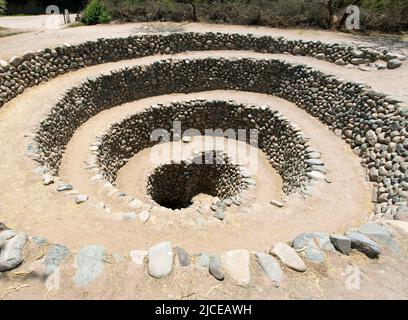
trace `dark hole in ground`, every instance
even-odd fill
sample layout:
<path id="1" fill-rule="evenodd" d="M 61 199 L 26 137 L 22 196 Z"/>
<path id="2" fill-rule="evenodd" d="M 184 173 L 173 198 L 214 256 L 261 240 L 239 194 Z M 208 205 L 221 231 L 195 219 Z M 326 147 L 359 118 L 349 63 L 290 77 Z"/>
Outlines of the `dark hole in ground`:
<path id="1" fill-rule="evenodd" d="M 205 194 L 224 199 L 238 194 L 243 187 L 243 181 L 239 167 L 237 165 L 229 163 L 224 159 L 216 158 L 218 160 L 211 164 L 206 164 L 204 160 L 204 156 L 200 155 L 202 161 L 195 161 L 199 158 L 172 164 L 165 164 L 155 169 L 152 175 L 148 178 L 147 187 L 147 192 L 155 202 L 164 207 L 171 209 L 180 209 L 187 208 L 192 205 L 192 199 L 199 194 Z"/>

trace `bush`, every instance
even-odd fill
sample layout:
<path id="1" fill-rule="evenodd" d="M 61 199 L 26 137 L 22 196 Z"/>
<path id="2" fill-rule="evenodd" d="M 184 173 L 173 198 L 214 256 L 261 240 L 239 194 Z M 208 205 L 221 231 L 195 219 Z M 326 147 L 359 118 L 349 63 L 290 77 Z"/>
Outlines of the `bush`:
<path id="1" fill-rule="evenodd" d="M 6 0 L 0 0 L 0 15 L 4 14 L 6 10 L 7 4 Z"/>
<path id="2" fill-rule="evenodd" d="M 101 23 L 108 23 L 111 19 L 111 17 L 108 11 L 103 4 L 101 0 L 91 0 L 88 4 L 84 10 L 82 19 L 85 24 L 90 25 Z"/>
<path id="3" fill-rule="evenodd" d="M 390 32 L 408 30 L 408 0 L 301 0 L 92 0 L 84 11 L 84 22 L 88 24 L 107 22 L 112 18 L 122 22 L 174 21 L 195 21 L 249 25 L 261 25 L 275 27 L 303 27 L 334 28 L 344 15 L 345 8 L 349 5 L 357 3 L 361 9 L 361 26 L 363 30 L 376 30 Z"/>

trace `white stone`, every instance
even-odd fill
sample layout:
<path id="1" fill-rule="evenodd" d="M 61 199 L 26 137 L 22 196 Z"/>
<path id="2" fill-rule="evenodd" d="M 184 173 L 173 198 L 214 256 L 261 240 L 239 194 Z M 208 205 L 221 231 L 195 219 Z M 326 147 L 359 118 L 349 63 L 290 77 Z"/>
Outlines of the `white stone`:
<path id="1" fill-rule="evenodd" d="M 48 174 L 44 174 L 46 175 L 43 175 L 43 184 L 46 185 L 46 186 L 54 183 L 54 177 Z"/>
<path id="2" fill-rule="evenodd" d="M 145 211 L 143 211 L 139 214 L 139 218 L 142 223 L 146 223 L 150 217 L 150 216 L 149 212 Z"/>
<path id="3" fill-rule="evenodd" d="M 150 248 L 148 254 L 148 271 L 151 276 L 158 279 L 163 278 L 167 276 L 171 273 L 173 265 L 173 256 L 174 256 L 172 248 L 170 242 L 162 242 Z"/>
<path id="4" fill-rule="evenodd" d="M 22 252 L 26 243 L 28 239 L 27 234 L 23 233 L 19 233 L 10 239 L 6 241 L 1 251 L 0 256 L 0 272 L 11 270 L 17 267 L 22 263 L 23 259 Z"/>
<path id="5" fill-rule="evenodd" d="M 306 266 L 295 250 L 288 245 L 283 243 L 278 243 L 272 248 L 271 253 L 272 254 L 277 257 L 286 265 L 290 268 L 300 272 L 302 272 L 306 271 Z"/>
<path id="6" fill-rule="evenodd" d="M 250 253 L 246 250 L 241 249 L 229 251 L 221 255 L 221 259 L 223 267 L 226 272 L 231 278 L 236 283 L 241 286 L 248 286 L 250 282 Z"/>
<path id="7" fill-rule="evenodd" d="M 86 195 L 78 194 L 80 195 L 76 195 L 74 199 L 74 200 L 76 204 L 80 204 L 85 202 L 90 198 Z"/>

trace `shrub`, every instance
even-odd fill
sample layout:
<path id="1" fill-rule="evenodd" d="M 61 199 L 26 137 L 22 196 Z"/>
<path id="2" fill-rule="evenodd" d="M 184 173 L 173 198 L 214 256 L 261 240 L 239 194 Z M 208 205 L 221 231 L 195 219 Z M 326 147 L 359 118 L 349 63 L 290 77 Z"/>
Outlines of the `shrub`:
<path id="1" fill-rule="evenodd" d="M 7 4 L 6 0 L 0 0 L 0 15 L 4 14 L 6 10 Z"/>
<path id="2" fill-rule="evenodd" d="M 103 4 L 101 0 L 91 0 L 88 4 L 84 10 L 82 19 L 85 24 L 90 25 L 101 23 L 108 23 L 111 19 L 111 17 L 108 11 Z"/>
<path id="3" fill-rule="evenodd" d="M 357 4 L 361 9 L 361 26 L 363 30 L 400 31 L 408 29 L 408 0 L 277 0 L 92 0 L 84 12 L 84 18 L 89 17 L 84 22 L 90 24 L 106 22 L 111 18 L 124 22 L 169 21 L 195 21 L 252 25 L 262 25 L 274 27 L 306 27 L 333 28 L 341 24 L 345 17 L 345 8 L 351 4 Z"/>

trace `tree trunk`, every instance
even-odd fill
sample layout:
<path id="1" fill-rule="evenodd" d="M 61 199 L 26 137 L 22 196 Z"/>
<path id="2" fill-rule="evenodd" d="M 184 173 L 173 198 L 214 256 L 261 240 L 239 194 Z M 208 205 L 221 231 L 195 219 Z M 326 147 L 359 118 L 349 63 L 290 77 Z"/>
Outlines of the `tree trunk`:
<path id="1" fill-rule="evenodd" d="M 330 28 L 334 27 L 333 26 L 334 14 L 334 9 L 333 0 L 328 0 L 326 6 L 326 7 L 328 11 L 328 23 Z"/>
<path id="2" fill-rule="evenodd" d="M 193 22 L 197 22 L 196 7 L 196 6 L 193 2 L 192 0 L 190 3 L 192 7 L 193 11 Z"/>

